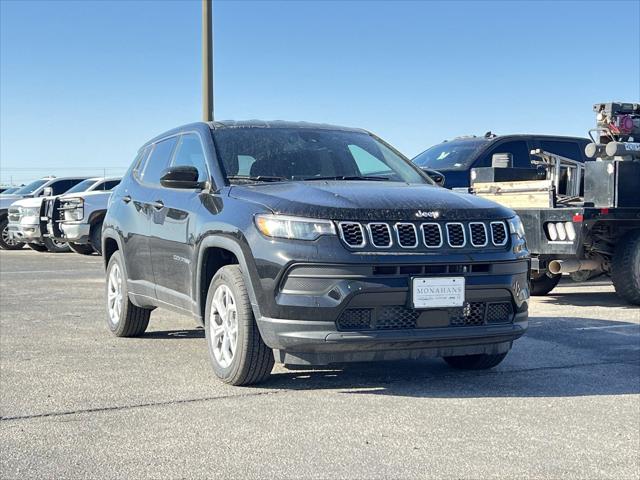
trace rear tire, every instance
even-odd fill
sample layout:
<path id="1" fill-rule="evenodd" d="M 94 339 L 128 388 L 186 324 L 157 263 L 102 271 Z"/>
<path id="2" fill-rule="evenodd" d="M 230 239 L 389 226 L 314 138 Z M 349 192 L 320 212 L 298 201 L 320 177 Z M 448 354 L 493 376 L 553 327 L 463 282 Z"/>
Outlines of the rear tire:
<path id="1" fill-rule="evenodd" d="M 31 249 L 33 250 L 41 253 L 48 252 L 48 251 L 47 247 L 41 244 L 32 243 L 28 243 L 27 246 Z"/>
<path id="2" fill-rule="evenodd" d="M 68 244 L 69 243 L 56 241 L 48 237 L 44 237 L 42 241 L 47 250 L 52 253 L 66 253 L 70 251 L 70 248 Z"/>
<path id="3" fill-rule="evenodd" d="M 78 254 L 85 255 L 91 255 L 95 253 L 94 249 L 91 245 L 87 244 L 79 244 L 71 242 L 69 242 L 68 245 L 70 249 L 74 252 Z"/>
<path id="4" fill-rule="evenodd" d="M 539 276 L 535 278 L 533 276 L 530 280 L 531 288 L 531 296 L 543 296 L 549 293 L 557 286 L 560 281 L 562 276 L 560 274 L 556 274 L 551 276 L 550 277 L 548 272 L 542 272 Z"/>
<path id="5" fill-rule="evenodd" d="M 269 377 L 275 362 L 271 349 L 263 342 L 255 320 L 241 270 L 237 265 L 228 265 L 220 269 L 211 281 L 208 292 L 205 313 L 205 331 L 211 364 L 216 376 L 225 383 L 237 386 L 259 383 Z"/>
<path id="6" fill-rule="evenodd" d="M 148 326 L 151 310 L 138 307 L 129 300 L 128 293 L 127 281 L 120 252 L 116 251 L 112 255 L 109 261 L 106 272 L 106 280 L 107 325 L 112 334 L 118 337 L 133 337 L 142 335 Z"/>
<path id="7" fill-rule="evenodd" d="M 8 219 L 6 216 L 0 220 L 0 249 L 7 250 L 16 250 L 24 248 L 25 243 L 14 240 L 9 237 L 8 224 Z"/>
<path id="8" fill-rule="evenodd" d="M 633 230 L 624 235 L 617 243 L 616 249 L 613 256 L 611 268 L 611 276 L 613 284 L 618 295 L 631 304 L 640 305 L 640 230 Z"/>
<path id="9" fill-rule="evenodd" d="M 453 368 L 467 370 L 484 370 L 493 368 L 502 362 L 506 356 L 508 352 L 505 352 L 500 354 L 483 354 L 460 356 L 455 356 L 443 357 L 444 361 Z"/>

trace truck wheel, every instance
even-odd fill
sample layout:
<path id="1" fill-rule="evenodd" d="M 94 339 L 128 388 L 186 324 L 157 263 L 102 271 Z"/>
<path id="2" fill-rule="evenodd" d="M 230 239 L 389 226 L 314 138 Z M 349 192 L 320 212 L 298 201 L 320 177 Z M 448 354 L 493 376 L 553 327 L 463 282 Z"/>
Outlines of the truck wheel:
<path id="1" fill-rule="evenodd" d="M 273 354 L 263 341 L 254 318 L 242 273 L 237 265 L 228 265 L 220 269 L 211 281 L 208 292 L 205 313 L 205 331 L 210 358 L 215 375 L 224 382 L 235 386 L 254 384 L 265 380 L 270 374 L 274 364 Z"/>
<path id="2" fill-rule="evenodd" d="M 94 252 L 95 254 L 94 249 L 91 245 L 85 244 L 79 244 L 71 242 L 69 242 L 68 245 L 71 250 L 76 253 L 83 255 L 92 255 Z"/>
<path id="3" fill-rule="evenodd" d="M 128 294 L 127 281 L 124 272 L 123 264 L 120 251 L 114 252 L 109 261 L 106 272 L 106 278 L 107 326 L 114 335 L 120 337 L 133 337 L 142 335 L 148 326 L 151 310 L 135 306 L 128 298 Z"/>
<path id="4" fill-rule="evenodd" d="M 22 249 L 26 245 L 22 242 L 19 242 L 13 239 L 9 236 L 8 223 L 8 219 L 9 218 L 5 217 L 0 220 L 0 249 L 7 250 L 15 250 Z"/>
<path id="5" fill-rule="evenodd" d="M 90 244 L 94 250 L 96 252 L 100 255 L 102 255 L 102 230 L 103 222 L 101 221 L 91 227 L 90 238 Z"/>
<path id="6" fill-rule="evenodd" d="M 611 268 L 611 276 L 613 284 L 618 295 L 625 300 L 632 304 L 640 305 L 640 230 L 629 231 L 618 242 L 613 256 Z"/>
<path id="7" fill-rule="evenodd" d="M 47 247 L 41 244 L 33 243 L 28 243 L 27 246 L 31 249 L 33 250 L 41 253 L 46 252 L 48 251 Z"/>
<path id="8" fill-rule="evenodd" d="M 506 356 L 508 352 L 505 352 L 500 354 L 483 354 L 460 356 L 453 356 L 443 357 L 444 361 L 453 368 L 469 370 L 483 370 L 493 368 L 502 362 Z"/>
<path id="9" fill-rule="evenodd" d="M 541 272 L 536 275 L 532 274 L 530 281 L 531 287 L 531 296 L 542 296 L 546 295 L 550 292 L 557 286 L 560 281 L 562 276 L 559 274 L 549 276 L 548 272 Z"/>
<path id="10" fill-rule="evenodd" d="M 61 242 L 48 237 L 44 237 L 42 241 L 47 250 L 52 253 L 65 253 L 70 251 L 69 245 L 65 242 Z"/>

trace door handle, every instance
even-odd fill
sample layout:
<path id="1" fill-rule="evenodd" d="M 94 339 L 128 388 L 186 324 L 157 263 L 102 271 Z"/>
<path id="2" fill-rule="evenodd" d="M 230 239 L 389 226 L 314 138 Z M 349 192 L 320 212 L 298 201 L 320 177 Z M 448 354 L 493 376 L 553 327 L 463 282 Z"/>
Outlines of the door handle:
<path id="1" fill-rule="evenodd" d="M 149 204 L 156 210 L 161 210 L 164 208 L 164 204 L 161 200 L 157 200 Z"/>
<path id="2" fill-rule="evenodd" d="M 126 204 L 128 204 L 132 199 L 130 195 L 127 195 L 122 197 L 122 201 Z"/>

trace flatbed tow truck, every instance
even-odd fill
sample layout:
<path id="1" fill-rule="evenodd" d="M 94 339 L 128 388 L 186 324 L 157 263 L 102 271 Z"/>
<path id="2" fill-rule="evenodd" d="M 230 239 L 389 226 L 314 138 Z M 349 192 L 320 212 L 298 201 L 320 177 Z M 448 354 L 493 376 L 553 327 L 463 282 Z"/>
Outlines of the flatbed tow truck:
<path id="1" fill-rule="evenodd" d="M 520 216 L 524 225 L 528 247 L 532 255 L 531 294 L 546 295 L 558 284 L 563 273 L 569 273 L 577 279 L 603 274 L 610 276 L 617 294 L 630 303 L 640 305 L 640 103 L 596 103 L 597 126 L 589 132 L 592 142 L 584 149 L 589 161 L 582 163 L 541 150 L 530 152 L 540 160 L 533 161 L 539 171 L 538 180 L 518 180 L 518 171 L 509 172 L 497 167 L 475 168 L 471 173 L 472 193 L 513 208 Z"/>

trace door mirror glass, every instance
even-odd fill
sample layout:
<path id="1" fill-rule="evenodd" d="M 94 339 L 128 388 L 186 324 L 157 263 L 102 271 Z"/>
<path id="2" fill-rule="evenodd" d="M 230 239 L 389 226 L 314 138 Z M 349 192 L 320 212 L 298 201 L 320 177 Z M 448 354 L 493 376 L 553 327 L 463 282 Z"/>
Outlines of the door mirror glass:
<path id="1" fill-rule="evenodd" d="M 512 158 L 513 158 L 511 153 L 496 153 L 492 155 L 492 167 L 497 168 L 508 168 L 512 166 Z"/>
<path id="2" fill-rule="evenodd" d="M 181 166 L 175 166 L 167 168 L 163 171 L 160 179 L 160 183 L 163 187 L 179 189 L 191 189 L 202 188 L 202 184 L 199 180 L 199 173 L 196 167 L 183 165 Z"/>
<path id="3" fill-rule="evenodd" d="M 42 192 L 42 196 L 47 197 L 51 196 L 53 195 L 53 191 L 52 187 L 45 187 Z"/>

